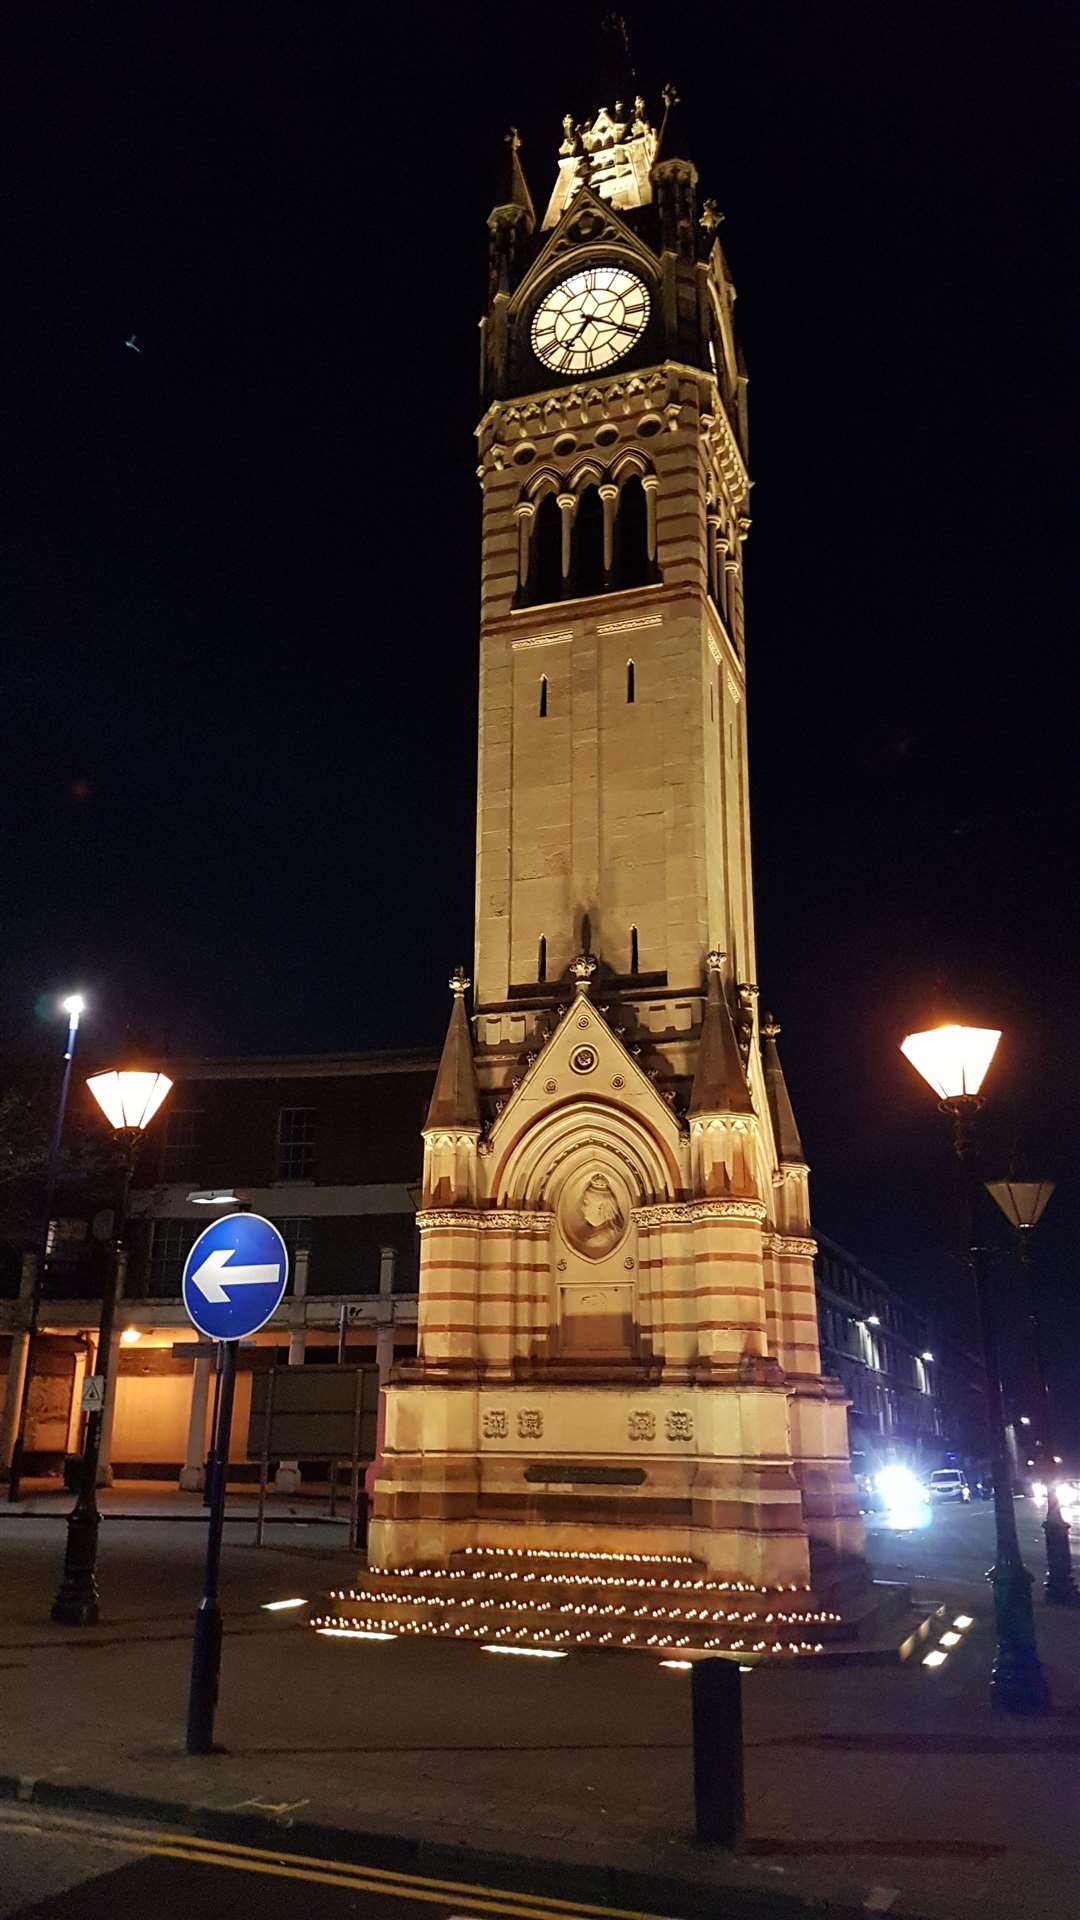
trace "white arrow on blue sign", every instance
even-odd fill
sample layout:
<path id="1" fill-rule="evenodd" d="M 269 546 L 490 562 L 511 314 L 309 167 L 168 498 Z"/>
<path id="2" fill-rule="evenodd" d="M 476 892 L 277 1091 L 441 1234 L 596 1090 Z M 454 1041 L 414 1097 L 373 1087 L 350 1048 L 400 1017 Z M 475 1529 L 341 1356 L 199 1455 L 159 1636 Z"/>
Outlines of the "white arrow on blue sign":
<path id="1" fill-rule="evenodd" d="M 239 1340 L 255 1332 L 271 1318 L 284 1294 L 288 1276 L 288 1253 L 279 1231 L 267 1220 L 251 1213 L 235 1213 L 218 1219 L 196 1239 L 185 1261 L 182 1282 L 182 1300 L 189 1318 L 200 1331 L 214 1340 Z"/>

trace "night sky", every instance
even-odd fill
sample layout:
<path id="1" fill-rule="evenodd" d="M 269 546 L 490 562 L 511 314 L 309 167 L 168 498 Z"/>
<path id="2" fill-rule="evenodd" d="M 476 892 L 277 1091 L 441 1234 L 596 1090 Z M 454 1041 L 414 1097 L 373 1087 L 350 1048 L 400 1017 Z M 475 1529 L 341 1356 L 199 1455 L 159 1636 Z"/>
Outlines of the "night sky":
<path id="1" fill-rule="evenodd" d="M 5 19 L 1 722 L 5 833 L 1 1042 L 9 1050 L 56 1047 L 49 995 L 78 984 L 93 997 L 87 1043 L 260 1053 L 428 1044 L 442 1033 L 448 970 L 471 950 L 479 499 L 472 437 L 488 211 L 497 195 L 504 129 L 518 123 L 534 199 L 547 202 L 564 112 L 582 117 L 612 95 L 599 8 L 289 3 L 114 5 L 16 2 Z M 944 1011 L 1005 1028 L 985 1123 L 992 1172 L 1015 1150 L 1062 1183 L 1042 1233 L 1043 1282 L 1062 1385 L 1080 1350 L 1076 759 L 1077 299 L 1074 10 L 1066 4 L 865 6 L 865 0 L 727 0 L 626 9 L 636 81 L 656 112 L 663 81 L 680 84 L 703 186 L 720 200 L 750 378 L 753 531 L 747 549 L 752 783 L 761 993 L 785 1029 L 781 1046 L 813 1172 L 817 1222 L 917 1300 L 963 1324 L 948 1128 L 896 1048 L 905 1031 Z"/>

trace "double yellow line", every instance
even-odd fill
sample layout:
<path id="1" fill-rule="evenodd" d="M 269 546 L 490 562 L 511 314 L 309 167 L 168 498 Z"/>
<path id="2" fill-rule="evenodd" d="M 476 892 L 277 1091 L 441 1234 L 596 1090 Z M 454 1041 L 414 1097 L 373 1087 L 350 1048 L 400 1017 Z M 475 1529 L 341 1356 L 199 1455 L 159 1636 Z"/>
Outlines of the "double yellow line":
<path id="1" fill-rule="evenodd" d="M 470 1883 L 402 1873 L 359 1864 L 341 1863 L 284 1851 L 216 1841 L 181 1832 L 157 1832 L 118 1825 L 93 1825 L 78 1819 L 22 1808 L 0 1820 L 0 1829 L 18 1826 L 40 1832 L 43 1827 L 74 1832 L 107 1846 L 180 1861 L 315 1884 L 348 1892 L 363 1892 L 450 1908 L 458 1915 L 486 1914 L 510 1916 L 512 1920 L 655 1920 L 655 1916 L 607 1906 L 598 1907 Z"/>

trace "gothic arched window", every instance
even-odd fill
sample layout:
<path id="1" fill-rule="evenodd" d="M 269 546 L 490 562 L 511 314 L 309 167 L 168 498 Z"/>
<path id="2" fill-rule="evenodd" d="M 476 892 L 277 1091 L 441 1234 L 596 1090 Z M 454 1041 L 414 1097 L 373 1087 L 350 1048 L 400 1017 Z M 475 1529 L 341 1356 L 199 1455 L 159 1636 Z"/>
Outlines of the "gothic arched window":
<path id="1" fill-rule="evenodd" d="M 640 477 L 632 476 L 625 481 L 620 489 L 615 529 L 615 586 L 625 588 L 646 584 L 654 577 L 648 555 L 648 518 L 645 491 Z"/>
<path id="2" fill-rule="evenodd" d="M 526 604 L 541 604 L 559 599 L 563 590 L 562 571 L 562 526 L 560 509 L 554 492 L 547 492 L 541 501 L 535 515 L 530 548 L 530 565 L 523 598 Z"/>
<path id="3" fill-rule="evenodd" d="M 603 593 L 606 585 L 604 561 L 604 523 L 603 506 L 597 485 L 590 485 L 581 493 L 575 514 L 572 543 L 572 591 L 577 597 Z"/>

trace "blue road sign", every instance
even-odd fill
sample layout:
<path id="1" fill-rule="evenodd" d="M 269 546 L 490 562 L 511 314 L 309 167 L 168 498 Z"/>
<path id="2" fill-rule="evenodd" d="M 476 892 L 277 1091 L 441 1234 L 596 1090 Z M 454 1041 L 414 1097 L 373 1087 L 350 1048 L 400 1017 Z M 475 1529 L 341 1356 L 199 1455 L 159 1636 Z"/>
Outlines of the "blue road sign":
<path id="1" fill-rule="evenodd" d="M 199 1235 L 186 1258 L 182 1280 L 182 1300 L 189 1318 L 200 1331 L 214 1340 L 239 1340 L 255 1332 L 271 1317 L 284 1295 L 288 1274 L 288 1253 L 279 1231 L 267 1220 L 251 1213 L 235 1213 L 220 1218 Z"/>

